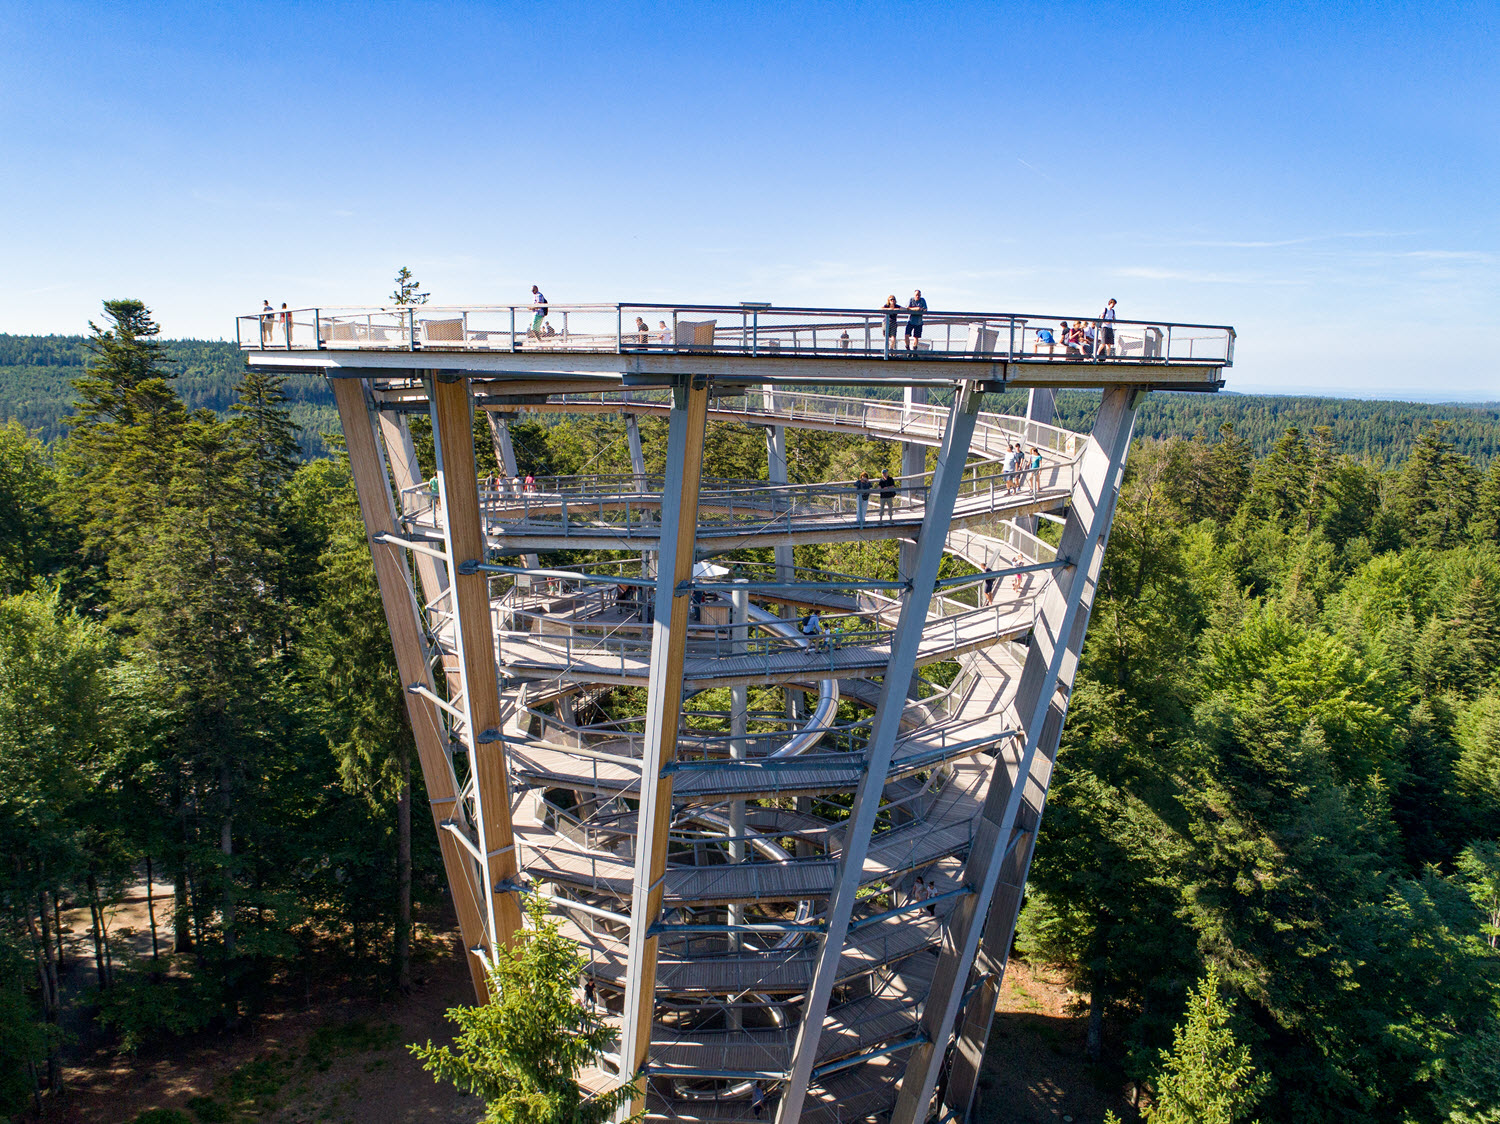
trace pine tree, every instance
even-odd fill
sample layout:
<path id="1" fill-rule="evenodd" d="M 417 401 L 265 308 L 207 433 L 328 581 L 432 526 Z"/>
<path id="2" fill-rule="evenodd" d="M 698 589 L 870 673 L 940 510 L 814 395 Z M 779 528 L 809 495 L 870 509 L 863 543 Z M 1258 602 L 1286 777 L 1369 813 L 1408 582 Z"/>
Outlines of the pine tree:
<path id="1" fill-rule="evenodd" d="M 295 471 L 301 459 L 301 450 L 297 439 L 298 427 L 291 421 L 284 386 L 287 376 L 248 367 L 237 388 L 237 400 L 229 408 L 234 417 L 234 433 L 246 452 L 247 480 L 262 514 L 269 517 L 282 490 Z"/>
<path id="2" fill-rule="evenodd" d="M 603 1124 L 630 1101 L 635 1090 L 630 1082 L 591 1096 L 579 1084 L 579 1073 L 614 1042 L 615 1032 L 574 994 L 586 962 L 548 914 L 545 899 L 533 894 L 527 902 L 527 927 L 518 934 L 513 948 L 499 948 L 490 977 L 492 1001 L 481 1006 L 449 1009 L 446 1016 L 460 1028 L 451 1047 L 411 1046 L 433 1076 L 483 1098 L 487 1105 L 484 1124 Z"/>
<path id="3" fill-rule="evenodd" d="M 402 266 L 395 277 L 396 288 L 390 298 L 395 305 L 401 307 L 426 304 L 431 294 L 420 291 L 420 285 L 408 267 Z"/>
<path id="4" fill-rule="evenodd" d="M 1238 1042 L 1230 1025 L 1235 1005 L 1222 995 L 1219 971 L 1213 965 L 1190 995 L 1185 1020 L 1174 1032 L 1172 1051 L 1161 1051 L 1162 1072 L 1156 1084 L 1156 1101 L 1144 1110 L 1144 1119 L 1162 1124 L 1232 1124 L 1250 1112 L 1270 1088 L 1269 1076 L 1257 1073 L 1248 1048 Z"/>
<path id="5" fill-rule="evenodd" d="M 1470 534 L 1478 542 L 1500 543 L 1500 454 L 1491 458 L 1489 469 L 1477 493 L 1474 514 L 1470 524 Z"/>
<path id="6" fill-rule="evenodd" d="M 396 803 L 397 895 L 394 972 L 396 986 L 403 990 L 410 986 L 412 854 L 411 845 L 412 765 L 415 748 L 366 539 L 345 465 L 341 465 L 341 486 L 328 505 L 334 513 L 327 548 L 320 558 L 315 604 L 310 612 L 302 658 L 325 706 L 327 735 L 344 787 L 378 807 Z"/>
<path id="7" fill-rule="evenodd" d="M 1434 421 L 1422 435 L 1395 480 L 1390 501 L 1391 510 L 1399 520 L 1406 543 L 1445 549 L 1459 544 L 1466 534 L 1475 506 L 1479 480 L 1468 458 L 1456 453 L 1446 433 L 1447 423 Z"/>
<path id="8" fill-rule="evenodd" d="M 117 422 L 127 426 L 136 423 L 136 413 L 143 403 L 137 396 L 152 383 L 176 377 L 164 365 L 165 348 L 157 338 L 161 330 L 144 304 L 137 300 L 103 301 L 104 312 L 113 324 L 105 329 L 90 320 L 89 325 L 92 335 L 87 345 L 93 357 L 85 376 L 73 381 L 80 398 L 74 413 L 81 423 Z"/>
<path id="9" fill-rule="evenodd" d="M 174 376 L 163 365 L 161 344 L 154 338 L 160 330 L 141 301 L 105 301 L 104 307 L 114 326 L 104 329 L 90 322 L 92 360 L 85 376 L 73 382 L 79 394 L 74 414 L 67 420 L 71 430 L 59 460 L 68 480 L 59 501 L 60 510 L 78 524 L 86 547 L 97 560 L 107 560 L 114 580 L 128 567 L 146 523 L 163 504 L 175 470 L 175 457 L 188 415 L 167 381 Z"/>

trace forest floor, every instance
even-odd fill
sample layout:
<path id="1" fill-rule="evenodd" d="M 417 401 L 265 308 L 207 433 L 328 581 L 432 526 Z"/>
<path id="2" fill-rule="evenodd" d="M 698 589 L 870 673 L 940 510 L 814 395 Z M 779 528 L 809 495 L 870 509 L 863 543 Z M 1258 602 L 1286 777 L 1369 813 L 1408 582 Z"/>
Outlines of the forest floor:
<path id="1" fill-rule="evenodd" d="M 64 988 L 69 1001 L 69 1031 L 74 1037 L 65 1069 L 66 1097 L 46 1104 L 46 1124 L 128 1124 L 147 1109 L 176 1109 L 202 1124 L 255 1120 L 301 1124 L 352 1121 L 369 1124 L 472 1124 L 483 1112 L 479 1100 L 434 1082 L 407 1048 L 407 1043 L 452 1041 L 444 1011 L 472 1000 L 470 982 L 456 931 L 420 932 L 413 960 L 414 987 L 408 995 L 379 1000 L 361 997 L 348 982 L 327 981 L 309 1004 L 283 1004 L 248 1020 L 240 1032 L 203 1035 L 133 1057 L 123 1054 L 89 1022 L 82 1002 L 96 972 L 87 909 L 64 914 L 68 957 Z M 131 944 L 141 956 L 151 952 L 143 884 L 110 917 L 112 939 Z M 157 887 L 157 911 L 158 923 L 170 918 L 171 886 Z"/>
<path id="2" fill-rule="evenodd" d="M 241 1031 L 202 1036 L 133 1057 L 122 1054 L 89 1021 L 83 1000 L 96 977 L 87 910 L 64 914 L 68 955 L 65 982 L 73 1039 L 65 1072 L 68 1095 L 47 1105 L 47 1124 L 127 1124 L 148 1109 L 176 1109 L 202 1124 L 256 1120 L 296 1124 L 471 1124 L 483 1111 L 477 1099 L 435 1083 L 406 1048 L 408 1043 L 452 1040 L 444 1011 L 469 1000 L 469 980 L 455 931 L 427 932 L 414 958 L 412 993 L 381 1000 L 362 998 L 334 980 L 310 1004 L 286 1004 L 249 1020 Z M 1009 966 L 976 1103 L 975 1124 L 1032 1124 L 1100 1121 L 1110 1107 L 1127 1120 L 1133 1116 L 1120 1094 L 1119 1070 L 1090 1064 L 1084 1054 L 1085 1021 L 1073 1012 L 1077 1002 L 1055 974 L 1014 959 Z M 143 884 L 110 915 L 112 938 L 149 957 L 150 935 Z M 158 885 L 158 921 L 169 915 L 171 887 Z"/>
<path id="3" fill-rule="evenodd" d="M 1078 996 L 1068 990 L 1058 973 L 1014 958 L 1008 963 L 976 1097 L 974 1124 L 1052 1124 L 1059 1121 L 1098 1124 L 1110 1108 L 1125 1122 L 1137 1116 L 1124 1097 L 1119 1068 L 1090 1062 L 1086 1054 L 1086 1019 L 1082 1017 Z"/>

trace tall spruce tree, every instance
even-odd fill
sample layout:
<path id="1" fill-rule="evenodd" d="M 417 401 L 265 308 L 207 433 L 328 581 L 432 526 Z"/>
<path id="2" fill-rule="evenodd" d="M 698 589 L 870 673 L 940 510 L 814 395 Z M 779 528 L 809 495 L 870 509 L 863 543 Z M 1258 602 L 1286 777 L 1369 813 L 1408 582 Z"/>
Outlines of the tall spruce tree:
<path id="1" fill-rule="evenodd" d="M 78 395 L 60 462 L 69 479 L 59 498 L 60 509 L 77 523 L 94 562 L 108 564 L 111 581 L 118 581 L 131 566 L 146 526 L 165 502 L 174 475 L 176 455 L 188 414 L 168 382 L 174 375 L 164 366 L 162 346 L 155 338 L 161 330 L 142 303 L 131 299 L 103 302 L 111 326 L 102 328 L 91 321 L 89 346 L 92 357 L 85 375 L 74 382 Z"/>
<path id="2" fill-rule="evenodd" d="M 402 991 L 409 987 L 412 913 L 412 766 L 415 747 L 364 530 L 345 465 L 339 465 L 340 486 L 329 502 L 332 516 L 327 548 L 321 557 L 315 601 L 310 610 L 302 659 L 325 707 L 325 729 L 345 787 L 378 807 L 395 803 L 397 888 L 394 981 Z"/>

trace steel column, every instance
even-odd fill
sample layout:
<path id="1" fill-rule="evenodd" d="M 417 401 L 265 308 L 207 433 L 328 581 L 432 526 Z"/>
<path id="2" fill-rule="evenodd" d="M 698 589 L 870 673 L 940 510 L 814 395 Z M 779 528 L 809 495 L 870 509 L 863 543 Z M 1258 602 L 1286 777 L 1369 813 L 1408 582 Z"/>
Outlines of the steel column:
<path id="1" fill-rule="evenodd" d="M 510 812 L 509 788 L 504 751 L 498 736 L 502 723 L 487 577 L 482 571 L 463 573 L 464 562 L 486 562 L 486 548 L 479 503 L 473 439 L 474 410 L 467 378 L 431 378 L 431 414 L 442 508 L 441 520 L 450 566 L 450 603 L 453 613 L 452 636 L 462 688 L 460 707 L 465 716 L 462 741 L 468 752 L 473 787 L 478 848 L 485 857 L 484 914 L 494 947 L 509 945 L 521 925 L 521 908 L 515 890 L 496 891 L 500 883 L 516 884 L 518 869 Z"/>
<path id="2" fill-rule="evenodd" d="M 650 932 L 660 916 L 671 815 L 673 773 L 664 770 L 674 759 L 679 725 L 689 598 L 676 590 L 692 577 L 708 394 L 706 384 L 674 387 L 669 424 L 666 477 L 662 501 L 662 522 L 643 749 L 627 964 L 627 984 L 621 1023 L 621 1076 L 632 1080 L 642 1073 L 649 1051 L 653 1018 L 658 938 Z M 643 1077 L 636 1081 L 636 1095 L 621 1116 L 644 1109 L 645 1084 Z"/>
<path id="3" fill-rule="evenodd" d="M 387 475 L 383 465 L 366 380 L 332 379 L 331 383 L 344 434 L 354 483 L 402 685 L 420 684 L 435 694 L 435 687 L 426 657 L 420 613 L 410 585 L 405 560 L 398 547 L 375 542 L 375 535 L 399 533 Z M 436 705 L 407 690 L 406 706 L 459 924 L 476 999 L 483 1003 L 488 997 L 485 960 L 492 953 L 480 912 L 477 871 L 456 838 L 441 826 L 449 819 L 466 824 L 447 748 L 449 739 Z"/>
<path id="4" fill-rule="evenodd" d="M 826 929 L 792 1055 L 793 1066 L 778 1109 L 778 1124 L 792 1124 L 800 1117 L 871 837 L 885 787 L 923 631 L 982 396 L 971 382 L 960 385 L 949 415 L 918 540 L 912 588 L 904 599 L 891 647 L 890 658 L 869 735 L 867 770 L 861 779 L 846 826 L 836 885 L 827 910 Z"/>
<path id="5" fill-rule="evenodd" d="M 1085 632 L 1130 440 L 1136 392 L 1130 388 L 1106 388 L 1095 426 L 1082 457 L 1058 554 L 1075 561 L 1058 572 L 1042 599 L 1017 691 L 1016 710 L 1026 736 L 1014 774 L 1007 765 L 996 769 L 964 868 L 963 882 L 973 893 L 958 900 L 946 926 L 942 948 L 922 1020 L 925 1041 L 915 1047 L 902 1080 L 891 1124 L 920 1124 L 925 1118 L 974 962 L 981 934 L 1002 872 L 1008 873 L 1014 891 L 998 903 L 992 930 L 1005 943 L 986 948 L 997 989 L 1021 896 L 1031 839 L 1015 839 L 1018 829 L 1034 834 L 1041 812 Z M 985 1042 L 964 1040 L 960 1045 L 967 1069 L 977 1074 Z M 995 991 L 980 987 L 978 1001 L 994 1006 Z M 963 1097 L 965 1110 L 972 1093 L 972 1082 Z"/>

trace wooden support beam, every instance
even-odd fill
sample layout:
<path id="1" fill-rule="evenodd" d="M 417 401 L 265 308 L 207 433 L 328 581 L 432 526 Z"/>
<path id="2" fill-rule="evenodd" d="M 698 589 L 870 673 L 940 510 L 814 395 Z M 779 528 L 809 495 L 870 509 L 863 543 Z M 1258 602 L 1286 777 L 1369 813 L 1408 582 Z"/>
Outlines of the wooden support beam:
<path id="1" fill-rule="evenodd" d="M 628 976 L 621 1022 L 621 1075 L 629 1080 L 642 1072 L 648 1058 L 653 1017 L 658 939 L 651 931 L 659 917 L 663 899 L 674 774 L 665 768 L 675 759 L 690 599 L 677 593 L 678 585 L 691 580 L 708 397 L 706 385 L 676 387 L 670 423 L 665 487 L 643 750 L 627 964 Z M 640 1113 L 645 1107 L 645 1081 L 639 1079 L 629 1113 Z"/>
<path id="2" fill-rule="evenodd" d="M 1026 735 L 1017 759 L 1006 755 L 991 781 L 961 878 L 973 893 L 958 900 L 950 914 L 921 1025 L 925 1040 L 914 1047 L 900 1086 L 891 1124 L 923 1124 L 979 949 L 982 930 L 1002 942 L 986 947 L 979 969 L 989 977 L 969 1001 L 993 1009 L 1016 918 L 1035 831 L 1039 824 L 1129 448 L 1136 392 L 1122 387 L 1106 390 L 1081 464 L 1058 554 L 1077 561 L 1059 572 L 1043 596 L 1014 703 Z M 985 1047 L 978 1022 L 987 1036 L 989 1019 L 971 1019 L 955 1052 L 954 1071 L 945 1097 L 966 1116 Z M 1007 890 L 997 895 L 1002 879 Z"/>
<path id="3" fill-rule="evenodd" d="M 421 684 L 431 690 L 436 690 L 425 657 L 420 613 L 407 576 L 405 557 L 399 548 L 374 542 L 375 534 L 398 534 L 389 483 L 367 400 L 367 387 L 363 380 L 331 380 L 343 429 L 353 478 L 402 685 Z M 480 911 L 477 871 L 457 840 L 440 826 L 451 817 L 463 820 L 454 774 L 447 753 L 447 734 L 436 706 L 409 691 L 405 693 L 407 709 L 463 941 L 476 999 L 482 1003 L 488 999 L 486 972 L 482 957 L 490 953 Z"/>
<path id="4" fill-rule="evenodd" d="M 486 547 L 480 510 L 473 440 L 473 409 L 467 380 L 432 379 L 431 410 L 442 507 L 442 521 L 448 557 L 452 560 L 450 600 L 458 623 L 453 635 L 462 683 L 461 705 L 466 717 L 466 729 L 461 731 L 475 782 L 475 813 L 479 850 L 487 857 L 484 885 L 485 920 L 494 946 L 509 946 L 521 925 L 521 910 L 516 890 L 496 891 L 497 884 L 517 882 L 518 868 L 510 815 L 510 799 L 504 751 L 498 736 L 502 723 L 487 578 L 483 572 L 463 573 L 463 563 L 486 561 Z M 495 740 L 483 740 L 493 731 Z"/>

